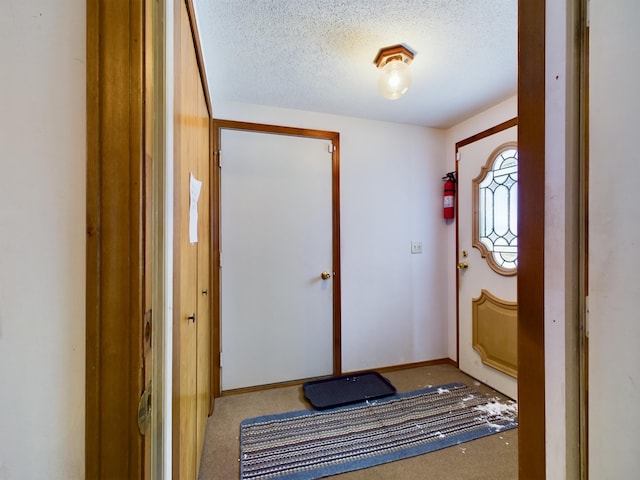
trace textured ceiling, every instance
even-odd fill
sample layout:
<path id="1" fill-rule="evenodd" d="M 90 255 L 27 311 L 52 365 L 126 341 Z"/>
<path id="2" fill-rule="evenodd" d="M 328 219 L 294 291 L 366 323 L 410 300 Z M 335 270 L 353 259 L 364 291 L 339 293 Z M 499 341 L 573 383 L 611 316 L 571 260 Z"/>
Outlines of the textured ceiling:
<path id="1" fill-rule="evenodd" d="M 219 101 L 234 101 L 443 128 L 448 127 L 516 93 L 517 71 L 517 0 L 194 0 L 198 25 L 213 106 Z M 377 91 L 377 70 L 372 61 L 380 48 L 402 42 L 418 53 L 411 65 L 413 84 L 404 97 L 393 101 L 384 99 Z"/>

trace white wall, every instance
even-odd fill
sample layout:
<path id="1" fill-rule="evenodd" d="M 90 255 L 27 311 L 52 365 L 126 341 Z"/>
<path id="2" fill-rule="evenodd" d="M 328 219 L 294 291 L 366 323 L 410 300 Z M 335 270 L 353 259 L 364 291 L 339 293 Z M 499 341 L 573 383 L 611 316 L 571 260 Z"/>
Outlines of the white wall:
<path id="1" fill-rule="evenodd" d="M 635 478 L 640 467 L 637 442 L 640 429 L 639 349 L 640 325 L 637 304 L 640 288 L 637 276 L 640 254 L 637 246 L 640 233 L 640 211 L 637 185 L 640 172 L 635 143 L 640 96 L 637 90 L 640 62 L 634 50 L 640 39 L 636 24 L 640 16 L 640 4 L 632 0 L 617 0 L 613 2 L 590 2 L 589 113 L 589 231 L 588 273 L 589 317 L 589 390 L 588 395 L 589 479 Z M 570 158 L 575 155 L 569 139 L 573 133 L 570 84 L 575 54 L 571 49 L 572 29 L 572 0 L 561 2 L 547 1 L 546 155 L 545 234 L 545 333 L 547 479 L 576 478 L 572 465 L 576 453 L 571 447 L 571 430 L 579 404 L 570 398 L 571 385 L 577 366 L 572 363 L 572 336 L 576 335 L 576 319 L 571 302 L 575 295 L 575 285 L 570 284 L 571 262 L 575 260 L 574 248 L 570 244 L 578 208 L 567 193 L 574 189 L 577 175 Z"/>
<path id="2" fill-rule="evenodd" d="M 213 106 L 216 118 L 334 131 L 340 132 L 341 254 L 342 288 L 342 341 L 343 371 L 350 371 L 411 363 L 447 357 L 446 339 L 447 329 L 445 320 L 447 311 L 444 256 L 446 228 L 441 218 L 442 188 L 441 177 L 445 171 L 444 132 L 423 127 L 371 121 L 353 118 L 235 103 L 218 103 Z M 424 254 L 410 254 L 411 240 L 422 240 Z"/>
<path id="3" fill-rule="evenodd" d="M 578 74 L 574 61 L 577 47 L 573 35 L 569 34 L 576 22 L 570 2 L 550 1 L 546 6 L 545 97 L 545 207 L 544 310 L 546 445 L 546 462 L 547 478 L 579 478 L 579 353 L 578 349 L 579 333 L 579 230 L 580 226 L 579 199 L 579 163 L 577 145 L 578 125 L 576 95 L 576 81 Z"/>
<path id="4" fill-rule="evenodd" d="M 606 2 L 591 2 L 590 51 L 590 99 L 589 268 L 589 301 L 590 305 L 589 336 L 589 476 L 594 479 L 617 478 L 636 478 L 640 469 L 640 449 L 638 445 L 640 433 L 640 315 L 638 305 L 640 282 L 638 278 L 640 223 L 640 164 L 637 145 L 640 103 L 637 80 L 640 76 L 640 58 L 637 53 L 640 37 L 637 23 L 640 18 L 640 4 L 635 0 L 613 0 Z"/>
<path id="5" fill-rule="evenodd" d="M 0 479 L 79 479 L 84 477 L 85 317 L 85 184 L 86 178 L 85 61 L 85 0 L 32 0 L 28 2 L 4 2 L 0 19 L 0 209 Z"/>
<path id="6" fill-rule="evenodd" d="M 514 96 L 462 122 L 446 131 L 446 147 L 445 154 L 447 163 L 444 172 L 455 171 L 455 147 L 456 143 L 513 118 L 517 116 L 517 97 Z M 457 268 L 456 235 L 455 220 L 449 220 L 446 227 L 446 247 L 443 251 L 446 283 L 448 287 L 446 293 L 447 303 L 447 354 L 449 358 L 457 360 L 456 329 L 456 284 Z"/>

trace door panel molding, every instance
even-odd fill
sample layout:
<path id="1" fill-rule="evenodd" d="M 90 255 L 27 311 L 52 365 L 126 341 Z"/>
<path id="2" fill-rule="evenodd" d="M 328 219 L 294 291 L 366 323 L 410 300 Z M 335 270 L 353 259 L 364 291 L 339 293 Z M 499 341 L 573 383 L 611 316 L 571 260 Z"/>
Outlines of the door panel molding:
<path id="1" fill-rule="evenodd" d="M 472 346 L 479 353 L 483 363 L 514 378 L 518 378 L 517 361 L 517 303 L 500 299 L 483 288 L 480 296 L 472 300 Z"/>

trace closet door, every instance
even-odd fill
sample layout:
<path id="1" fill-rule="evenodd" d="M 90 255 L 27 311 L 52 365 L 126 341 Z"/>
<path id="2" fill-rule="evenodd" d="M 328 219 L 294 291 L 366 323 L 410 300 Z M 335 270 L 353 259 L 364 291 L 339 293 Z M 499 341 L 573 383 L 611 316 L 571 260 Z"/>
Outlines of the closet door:
<path id="1" fill-rule="evenodd" d="M 210 117 L 197 59 L 188 12 L 182 1 L 181 16 L 176 19 L 175 74 L 174 175 L 174 246 L 173 365 L 172 450 L 173 478 L 177 480 L 196 480 L 210 401 L 210 270 L 210 160 L 211 156 L 210 133 Z"/>

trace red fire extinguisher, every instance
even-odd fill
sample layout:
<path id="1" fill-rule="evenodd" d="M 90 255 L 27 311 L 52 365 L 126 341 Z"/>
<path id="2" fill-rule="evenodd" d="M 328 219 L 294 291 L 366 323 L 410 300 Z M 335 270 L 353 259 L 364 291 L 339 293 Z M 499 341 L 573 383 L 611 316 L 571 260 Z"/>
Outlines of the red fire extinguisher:
<path id="1" fill-rule="evenodd" d="M 454 218 L 454 208 L 455 186 L 456 180 L 455 176 L 455 172 L 449 172 L 441 179 L 445 180 L 444 186 L 444 190 L 443 213 L 444 219 L 450 219 Z"/>

